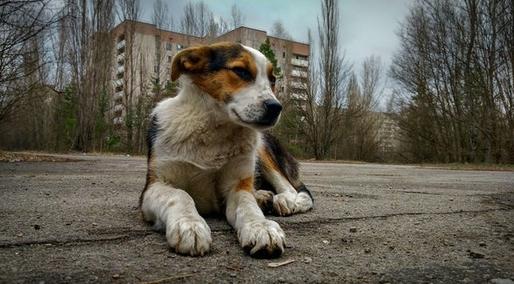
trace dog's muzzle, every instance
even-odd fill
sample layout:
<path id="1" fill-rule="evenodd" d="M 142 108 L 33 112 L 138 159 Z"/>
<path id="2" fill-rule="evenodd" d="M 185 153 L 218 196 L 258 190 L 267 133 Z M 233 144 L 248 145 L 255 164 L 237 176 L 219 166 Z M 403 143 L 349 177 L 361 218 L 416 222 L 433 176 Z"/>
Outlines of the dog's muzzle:
<path id="1" fill-rule="evenodd" d="M 282 110 L 282 106 L 277 100 L 273 99 L 268 99 L 263 102 L 264 107 L 264 111 L 265 110 L 263 115 L 260 119 L 258 123 L 262 125 L 270 126 L 275 124 Z"/>

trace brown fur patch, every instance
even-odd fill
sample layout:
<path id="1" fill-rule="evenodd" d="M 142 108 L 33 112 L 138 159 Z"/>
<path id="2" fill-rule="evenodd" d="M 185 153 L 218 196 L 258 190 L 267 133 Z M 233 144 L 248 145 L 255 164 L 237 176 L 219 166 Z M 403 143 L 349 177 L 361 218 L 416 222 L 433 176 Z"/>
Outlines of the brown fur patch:
<path id="1" fill-rule="evenodd" d="M 251 176 L 240 180 L 236 188 L 236 191 L 244 191 L 251 192 L 253 189 L 254 180 L 253 176 Z"/>
<path id="2" fill-rule="evenodd" d="M 242 80 L 235 74 L 231 71 L 225 69 L 211 74 L 199 75 L 193 77 L 193 83 L 198 86 L 201 90 L 205 92 L 215 99 L 221 101 L 229 101 L 231 96 L 239 90 L 248 86 L 249 82 Z"/>
<path id="3" fill-rule="evenodd" d="M 278 166 L 270 155 L 265 148 L 263 148 L 259 150 L 259 157 L 262 162 L 262 164 L 265 168 L 269 170 L 273 170 L 278 172 L 282 174 Z"/>
<path id="4" fill-rule="evenodd" d="M 241 89 L 248 86 L 251 82 L 246 81 L 241 78 L 230 69 L 235 68 L 241 68 L 246 70 L 255 78 L 257 74 L 257 68 L 253 56 L 239 44 L 231 43 L 218 43 L 212 45 L 188 48 L 182 51 L 175 56 L 172 66 L 172 80 L 177 80 L 183 74 L 188 74 L 192 79 L 193 83 L 216 100 L 223 101 L 230 101 L 232 95 Z"/>

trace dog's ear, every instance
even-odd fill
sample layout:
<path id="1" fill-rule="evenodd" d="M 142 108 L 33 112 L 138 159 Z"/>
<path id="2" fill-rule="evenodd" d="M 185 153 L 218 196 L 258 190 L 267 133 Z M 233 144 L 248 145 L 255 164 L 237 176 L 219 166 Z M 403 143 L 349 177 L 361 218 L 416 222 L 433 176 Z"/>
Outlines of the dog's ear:
<path id="1" fill-rule="evenodd" d="M 172 64 L 171 77 L 172 81 L 176 81 L 182 74 L 203 73 L 207 69 L 209 61 L 209 47 L 205 46 L 201 47 L 193 47 L 185 49 L 176 54 L 173 60 Z"/>

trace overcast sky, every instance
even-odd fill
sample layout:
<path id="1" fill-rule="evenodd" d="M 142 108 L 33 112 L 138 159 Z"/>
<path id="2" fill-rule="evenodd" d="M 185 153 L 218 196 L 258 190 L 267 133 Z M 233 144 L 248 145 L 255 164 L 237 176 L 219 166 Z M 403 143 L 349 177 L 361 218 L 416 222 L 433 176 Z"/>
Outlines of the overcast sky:
<path id="1" fill-rule="evenodd" d="M 340 44 L 345 53 L 347 58 L 355 67 L 359 66 L 365 57 L 372 55 L 380 56 L 387 69 L 392 55 L 398 46 L 396 32 L 400 23 L 408 12 L 409 8 L 415 0 L 339 0 L 340 14 Z M 230 20 L 231 5 L 236 3 L 245 17 L 245 26 L 263 30 L 270 31 L 273 23 L 277 20 L 281 20 L 287 30 L 295 40 L 305 42 L 307 38 L 307 32 L 309 28 L 315 33 L 317 29 L 317 18 L 320 14 L 320 1 L 316 0 L 237 0 L 206 0 L 204 1 L 216 15 Z M 184 5 L 189 1 L 197 2 L 197 0 L 163 0 L 168 4 L 171 16 L 175 25 L 174 30 L 178 30 L 178 26 Z M 154 0 L 141 1 L 143 10 L 143 21 L 151 22 Z"/>

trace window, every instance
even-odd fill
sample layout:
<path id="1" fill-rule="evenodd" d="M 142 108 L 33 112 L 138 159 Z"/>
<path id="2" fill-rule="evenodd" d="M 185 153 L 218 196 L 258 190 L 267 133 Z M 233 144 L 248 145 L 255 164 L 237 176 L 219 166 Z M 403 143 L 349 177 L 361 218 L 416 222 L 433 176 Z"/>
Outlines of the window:
<path id="1" fill-rule="evenodd" d="M 166 43 L 166 50 L 170 51 L 171 49 L 172 51 L 172 44 L 170 43 Z"/>
<path id="2" fill-rule="evenodd" d="M 181 50 L 183 47 L 181 44 L 177 44 L 177 50 Z"/>
<path id="3" fill-rule="evenodd" d="M 171 61 L 172 57 L 170 56 L 167 57 L 167 62 L 170 63 L 171 63 Z"/>
<path id="4" fill-rule="evenodd" d="M 158 66 L 159 65 L 154 65 L 154 72 L 157 73 L 158 73 L 159 70 L 157 69 L 159 69 Z"/>
<path id="5" fill-rule="evenodd" d="M 284 59 L 285 57 L 285 53 L 284 51 L 282 55 L 283 57 Z"/>

